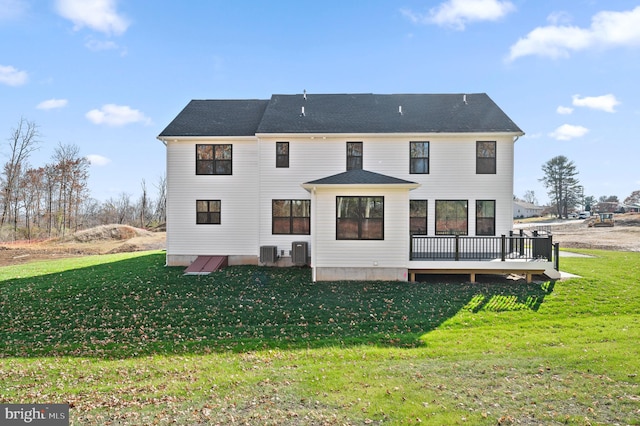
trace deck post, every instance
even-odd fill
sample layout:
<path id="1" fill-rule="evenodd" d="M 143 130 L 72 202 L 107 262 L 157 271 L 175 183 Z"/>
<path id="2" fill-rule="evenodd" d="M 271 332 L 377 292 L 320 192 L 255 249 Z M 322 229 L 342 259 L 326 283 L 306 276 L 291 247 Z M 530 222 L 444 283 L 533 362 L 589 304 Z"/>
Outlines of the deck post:
<path id="1" fill-rule="evenodd" d="M 504 262 L 506 258 L 506 237 L 503 233 L 501 236 L 501 261 L 503 261 Z"/>
<path id="2" fill-rule="evenodd" d="M 455 261 L 459 261 L 460 257 L 459 246 L 459 235 L 455 235 Z"/>

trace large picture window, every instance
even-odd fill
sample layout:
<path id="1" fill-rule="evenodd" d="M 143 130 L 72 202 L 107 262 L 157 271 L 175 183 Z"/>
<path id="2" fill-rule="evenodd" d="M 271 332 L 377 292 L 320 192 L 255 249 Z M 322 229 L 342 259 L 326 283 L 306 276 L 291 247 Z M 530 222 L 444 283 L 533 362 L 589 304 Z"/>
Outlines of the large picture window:
<path id="1" fill-rule="evenodd" d="M 289 142 L 276 142 L 276 168 L 289 168 Z"/>
<path id="2" fill-rule="evenodd" d="M 384 197 L 380 196 L 376 197 L 337 196 L 336 199 L 336 238 L 340 240 L 384 240 Z"/>
<path id="3" fill-rule="evenodd" d="M 347 142 L 347 171 L 352 170 L 361 170 L 363 167 L 363 142 Z"/>
<path id="4" fill-rule="evenodd" d="M 310 200 L 272 200 L 272 234 L 289 234 L 310 235 Z"/>
<path id="5" fill-rule="evenodd" d="M 221 224 L 221 200 L 196 200 L 196 224 Z"/>
<path id="6" fill-rule="evenodd" d="M 427 207 L 428 205 L 427 200 L 410 200 L 410 232 L 412 235 L 416 234 L 427 235 Z"/>
<path id="7" fill-rule="evenodd" d="M 496 141 L 477 141 L 477 150 L 476 173 L 479 174 L 496 174 Z"/>
<path id="8" fill-rule="evenodd" d="M 435 231 L 436 235 L 468 235 L 468 200 L 436 200 L 435 213 L 436 226 Z"/>
<path id="9" fill-rule="evenodd" d="M 232 175 L 232 144 L 196 144 L 196 175 Z"/>
<path id="10" fill-rule="evenodd" d="M 495 236 L 495 200 L 476 200 L 476 235 L 481 236 Z"/>
<path id="11" fill-rule="evenodd" d="M 410 142 L 410 174 L 429 174 L 429 142 Z"/>

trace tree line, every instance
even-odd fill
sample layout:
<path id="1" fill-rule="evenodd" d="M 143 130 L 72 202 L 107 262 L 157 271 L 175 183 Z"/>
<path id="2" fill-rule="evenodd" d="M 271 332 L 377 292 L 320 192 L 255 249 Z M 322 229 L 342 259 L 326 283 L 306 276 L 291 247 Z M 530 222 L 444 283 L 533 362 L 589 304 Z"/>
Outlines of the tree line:
<path id="1" fill-rule="evenodd" d="M 540 180 L 546 188 L 555 215 L 561 218 L 568 218 L 569 213 L 578 208 L 585 211 L 614 212 L 622 208 L 618 196 L 602 196 L 598 198 L 584 194 L 584 188 L 577 177 L 579 173 L 574 162 L 561 155 L 553 158 L 543 164 L 542 169 L 544 175 Z M 640 205 L 640 190 L 632 192 L 624 201 L 624 205 Z M 534 191 L 526 191 L 523 201 L 537 204 Z"/>
<path id="2" fill-rule="evenodd" d="M 145 228 L 157 227 L 165 223 L 166 199 L 166 180 L 164 176 L 159 178 L 155 186 L 155 196 L 151 195 L 144 179 L 141 183 L 141 196 L 136 200 L 132 200 L 130 195 L 125 193 L 102 202 L 91 198 L 88 186 L 90 164 L 76 145 L 59 143 L 47 164 L 33 167 L 29 162 L 32 153 L 39 149 L 41 136 L 37 123 L 21 118 L 8 139 L 8 151 L 7 160 L 0 171 L 0 240 L 5 241 L 40 239 L 58 237 L 83 229 L 105 224 L 124 224 Z"/>

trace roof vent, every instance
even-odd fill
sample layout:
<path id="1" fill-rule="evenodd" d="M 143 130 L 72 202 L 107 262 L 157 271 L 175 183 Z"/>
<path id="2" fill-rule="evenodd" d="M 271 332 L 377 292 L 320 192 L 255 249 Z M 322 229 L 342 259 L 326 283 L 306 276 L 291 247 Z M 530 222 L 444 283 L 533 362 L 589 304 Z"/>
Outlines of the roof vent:
<path id="1" fill-rule="evenodd" d="M 400 104 L 398 108 L 398 113 L 399 115 L 403 115 L 402 107 Z"/>
<path id="2" fill-rule="evenodd" d="M 303 105 L 301 108 L 301 112 L 300 116 L 304 117 L 305 115 L 305 108 Z"/>
<path id="3" fill-rule="evenodd" d="M 307 89 L 303 90 L 303 99 L 306 100 L 307 98 L 307 94 L 306 90 Z"/>
<path id="4" fill-rule="evenodd" d="M 467 101 L 467 95 L 465 94 L 463 94 L 463 102 L 466 106 L 468 104 Z"/>

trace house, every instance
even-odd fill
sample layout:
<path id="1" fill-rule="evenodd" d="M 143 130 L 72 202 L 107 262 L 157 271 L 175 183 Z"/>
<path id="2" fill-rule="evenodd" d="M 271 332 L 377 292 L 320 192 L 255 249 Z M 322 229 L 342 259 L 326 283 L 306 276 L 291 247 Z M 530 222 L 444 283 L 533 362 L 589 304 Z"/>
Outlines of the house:
<path id="1" fill-rule="evenodd" d="M 537 206 L 531 203 L 525 202 L 526 201 L 515 200 L 513 203 L 513 218 L 524 218 L 537 217 L 541 216 L 544 210 L 544 207 Z"/>
<path id="2" fill-rule="evenodd" d="M 423 244 L 440 244 L 448 239 L 459 238 L 482 236 L 496 240 L 512 231 L 514 144 L 523 131 L 485 94 L 305 94 L 273 95 L 270 99 L 224 100 L 192 100 L 157 137 L 166 145 L 167 179 L 167 265 L 188 265 L 199 256 L 225 256 L 229 264 L 310 265 L 314 280 L 358 279 L 411 280 L 418 273 L 453 269 L 472 271 L 481 266 L 477 261 L 456 262 L 418 256 L 435 252 Z M 507 267 L 505 262 L 488 267 L 483 261 L 484 267 L 494 270 Z"/>

